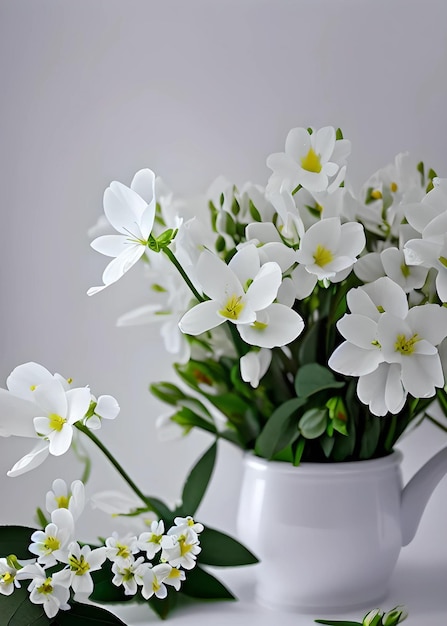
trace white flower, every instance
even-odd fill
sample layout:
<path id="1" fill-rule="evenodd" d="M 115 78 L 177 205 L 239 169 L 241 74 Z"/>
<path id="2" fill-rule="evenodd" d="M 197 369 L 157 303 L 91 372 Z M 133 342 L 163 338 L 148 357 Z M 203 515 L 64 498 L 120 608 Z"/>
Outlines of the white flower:
<path id="1" fill-rule="evenodd" d="M 142 533 L 138 538 L 138 544 L 139 549 L 145 552 L 148 559 L 152 559 L 157 552 L 161 550 L 161 542 L 164 532 L 164 524 L 163 519 L 159 521 L 153 521 L 151 524 L 150 531 Z"/>
<path id="2" fill-rule="evenodd" d="M 74 531 L 74 522 L 72 514 L 66 509 L 61 508 L 54 511 L 51 515 L 51 521 L 43 531 L 35 531 L 31 536 L 31 543 L 29 547 L 29 551 L 37 556 L 38 563 L 46 567 L 50 567 L 56 564 L 58 560 L 63 560 L 69 544 L 73 539 Z"/>
<path id="3" fill-rule="evenodd" d="M 204 292 L 210 299 L 200 303 L 188 311 L 182 318 L 179 325 L 183 333 L 194 335 L 198 335 L 227 321 L 238 325 L 249 324 L 256 321 L 256 312 L 265 308 L 271 304 L 276 296 L 282 279 L 280 267 L 275 263 L 267 263 L 261 266 L 258 254 L 254 246 L 246 246 L 236 253 L 228 265 L 215 255 L 207 251 L 203 252 L 198 261 L 197 273 Z"/>
<path id="4" fill-rule="evenodd" d="M 134 556 L 139 550 L 138 544 L 136 536 L 128 535 L 120 538 L 115 531 L 111 536 L 106 539 L 105 543 L 106 549 L 107 547 L 106 554 L 108 559 L 117 563 L 120 567 L 124 567 L 128 564 L 134 562 Z"/>
<path id="5" fill-rule="evenodd" d="M 176 591 L 179 591 L 181 586 L 181 582 L 185 580 L 186 576 L 185 571 L 180 569 L 177 567 L 171 567 L 170 571 L 167 577 L 163 581 L 165 585 L 173 586 Z"/>
<path id="6" fill-rule="evenodd" d="M 173 568 L 168 564 L 162 563 L 149 568 L 144 569 L 143 584 L 141 592 L 144 598 L 148 599 L 154 595 L 161 599 L 167 597 L 167 590 L 164 583 L 173 584 L 167 580 Z"/>
<path id="7" fill-rule="evenodd" d="M 103 546 L 92 550 L 89 545 L 83 545 L 81 549 L 78 543 L 74 542 L 69 545 L 67 558 L 62 561 L 68 564 L 68 568 L 64 572 L 64 576 L 67 583 L 77 595 L 87 597 L 93 592 L 94 585 L 91 572 L 99 570 L 106 559 L 106 548 Z"/>
<path id="8" fill-rule="evenodd" d="M 123 585 L 124 589 L 125 595 L 135 595 L 138 589 L 137 580 L 140 581 L 141 566 L 144 565 L 144 557 L 140 557 L 135 560 L 132 556 L 132 558 L 122 562 L 114 561 L 112 565 L 112 571 L 114 575 L 112 583 L 117 586 Z"/>
<path id="9" fill-rule="evenodd" d="M 68 489 L 67 485 L 63 479 L 59 478 L 53 481 L 52 490 L 48 491 L 46 495 L 46 508 L 50 515 L 54 511 L 60 508 L 68 509 L 71 513 L 74 520 L 77 520 L 80 516 L 84 508 L 85 496 L 84 484 L 79 479 L 72 482 L 70 490 Z"/>
<path id="10" fill-rule="evenodd" d="M 258 387 L 260 380 L 268 370 L 272 357 L 272 351 L 263 347 L 260 351 L 251 351 L 240 358 L 240 366 L 241 376 L 244 381 L 249 383 L 254 388 Z"/>
<path id="11" fill-rule="evenodd" d="M 15 396 L 34 402 L 34 392 L 39 385 L 51 381 L 55 379 L 59 381 L 65 390 L 69 389 L 73 379 L 66 379 L 58 373 L 52 374 L 43 366 L 34 362 L 27 362 L 16 367 L 7 378 L 6 384 L 9 391 Z"/>
<path id="12" fill-rule="evenodd" d="M 176 567 L 180 566 L 188 570 L 193 569 L 196 563 L 196 558 L 201 550 L 197 536 L 195 532 L 188 528 L 185 532 L 180 535 L 165 535 L 162 540 L 162 560 L 167 561 L 171 566 Z"/>
<path id="13" fill-rule="evenodd" d="M 200 523 L 195 521 L 190 515 L 185 517 L 174 517 L 174 525 L 168 531 L 167 535 L 180 535 L 184 533 L 188 530 L 193 531 L 197 535 L 204 531 L 204 526 Z"/>
<path id="14" fill-rule="evenodd" d="M 10 595 L 13 593 L 14 589 L 20 587 L 20 583 L 16 576 L 18 570 L 10 564 L 6 558 L 0 558 L 0 594 L 5 595 Z"/>
<path id="15" fill-rule="evenodd" d="M 35 402 L 45 414 L 34 418 L 34 426 L 37 433 L 49 440 L 49 453 L 58 456 L 64 454 L 70 447 L 73 435 L 73 424 L 83 419 L 90 405 L 91 397 L 90 391 L 87 387 L 72 389 L 66 392 L 58 380 L 52 380 L 38 386 L 34 393 Z"/>
<path id="16" fill-rule="evenodd" d="M 268 167 L 273 170 L 273 177 L 269 182 L 270 186 L 277 181 L 285 181 L 290 191 L 300 185 L 310 191 L 320 192 L 338 187 L 344 178 L 345 168 L 345 161 L 350 151 L 350 142 L 346 140 L 336 140 L 336 133 L 334 127 L 324 127 L 310 134 L 305 128 L 295 128 L 290 131 L 286 139 L 285 152 L 270 155 L 267 160 Z"/>
<path id="17" fill-rule="evenodd" d="M 70 595 L 69 590 L 63 580 L 64 576 L 60 572 L 56 572 L 53 576 L 47 576 L 44 569 L 37 564 L 20 571 L 21 578 L 32 578 L 30 585 L 28 587 L 30 601 L 35 604 L 42 604 L 47 617 L 51 619 L 61 610 L 69 610 L 70 606 L 68 602 Z"/>
<path id="18" fill-rule="evenodd" d="M 356 222 L 340 223 L 340 218 L 335 217 L 325 219 L 312 225 L 301 239 L 300 247 L 295 256 L 299 264 L 292 275 L 296 288 L 298 298 L 302 299 L 310 295 L 317 281 L 326 279 L 332 282 L 339 282 L 345 278 L 356 261 L 356 258 L 364 248 L 366 240 L 362 225 Z"/>
<path id="19" fill-rule="evenodd" d="M 116 235 L 103 235 L 92 241 L 91 245 L 96 251 L 113 258 L 104 271 L 103 278 L 104 286 L 90 288 L 87 293 L 92 296 L 118 280 L 139 260 L 147 249 L 148 241 L 154 224 L 156 204 L 154 189 L 155 179 L 154 173 L 148 169 L 144 169 L 137 172 L 132 181 L 130 188 L 114 180 L 104 193 L 104 211 L 108 220 L 115 230 L 122 234 Z"/>
<path id="20" fill-rule="evenodd" d="M 85 420 L 85 425 L 92 430 L 97 430 L 101 427 L 102 419 L 111 420 L 116 418 L 120 411 L 120 407 L 116 399 L 110 395 L 101 395 L 97 400 L 92 397 L 92 399 L 96 404 L 93 415 L 89 415 Z"/>

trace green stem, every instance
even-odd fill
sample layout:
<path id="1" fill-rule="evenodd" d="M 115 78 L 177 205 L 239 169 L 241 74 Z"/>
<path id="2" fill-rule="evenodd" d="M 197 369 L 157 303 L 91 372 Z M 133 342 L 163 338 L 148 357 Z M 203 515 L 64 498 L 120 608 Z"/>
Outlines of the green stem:
<path id="1" fill-rule="evenodd" d="M 164 247 L 163 251 L 174 265 L 177 269 L 195 297 L 199 302 L 203 302 L 205 300 L 197 291 L 189 278 L 181 265 L 172 251 L 168 247 Z"/>
<path id="2" fill-rule="evenodd" d="M 120 464 L 93 432 L 81 423 L 78 422 L 74 425 L 89 438 L 103 453 L 136 495 L 161 518 L 163 517 L 161 513 L 151 499 L 144 495 Z"/>
<path id="3" fill-rule="evenodd" d="M 442 424 L 437 420 L 431 416 L 427 414 L 426 413 L 425 417 L 434 424 L 438 427 L 445 432 L 447 432 L 447 427 Z"/>

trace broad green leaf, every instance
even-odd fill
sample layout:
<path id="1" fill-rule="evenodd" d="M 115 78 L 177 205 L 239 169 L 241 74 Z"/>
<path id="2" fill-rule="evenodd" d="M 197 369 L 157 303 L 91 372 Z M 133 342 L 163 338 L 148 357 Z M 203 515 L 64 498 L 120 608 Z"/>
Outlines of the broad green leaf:
<path id="1" fill-rule="evenodd" d="M 304 452 L 306 441 L 304 438 L 300 437 L 297 441 L 295 446 L 294 447 L 293 465 L 295 466 L 299 466 L 301 461 L 302 456 Z"/>
<path id="2" fill-rule="evenodd" d="M 201 566 L 197 564 L 195 568 L 187 572 L 185 581 L 182 586 L 182 591 L 185 595 L 196 598 L 221 600 L 226 599 L 235 599 L 235 597 L 222 583 L 209 573 L 200 567 Z"/>
<path id="3" fill-rule="evenodd" d="M 363 435 L 362 435 L 359 453 L 359 459 L 362 460 L 370 459 L 374 454 L 378 446 L 380 434 L 380 419 L 375 416 L 370 416 L 369 418 L 365 419 Z"/>
<path id="4" fill-rule="evenodd" d="M 81 623 L 84 626 L 126 626 L 124 622 L 116 616 L 103 608 L 91 605 L 72 602 L 70 611 L 60 611 L 57 616 L 53 626 L 80 626 Z M 25 626 L 24 622 L 21 626 Z"/>
<path id="5" fill-rule="evenodd" d="M 18 559 L 27 559 L 35 557 L 27 550 L 31 542 L 31 536 L 35 531 L 37 529 L 20 526 L 0 526 L 0 557 L 5 557 L 11 554 L 15 554 Z"/>
<path id="6" fill-rule="evenodd" d="M 172 589 L 168 589 L 168 594 L 166 598 L 162 599 L 157 598 L 156 596 L 152 596 L 147 602 L 151 609 L 162 619 L 166 619 L 177 603 L 177 601 L 182 595 Z"/>
<path id="7" fill-rule="evenodd" d="M 299 368 L 295 380 L 295 389 L 298 397 L 302 397 L 306 398 L 324 389 L 339 388 L 344 386 L 344 382 L 338 382 L 330 370 L 316 363 L 310 363 Z"/>
<path id="8" fill-rule="evenodd" d="M 29 597 L 29 593 L 24 585 L 20 588 L 16 589 L 10 596 L 0 595 L 0 623 L 3 626 L 48 626 L 50 622 L 49 618 L 45 615 L 42 605 L 37 605 L 30 602 Z"/>
<path id="9" fill-rule="evenodd" d="M 336 396 L 329 399 L 326 403 L 327 408 L 329 409 L 329 417 L 332 421 L 333 428 L 338 432 L 344 435 L 348 435 L 347 426 L 348 416 L 345 405 L 342 398 L 338 396 Z"/>
<path id="10" fill-rule="evenodd" d="M 256 453 L 264 458 L 271 459 L 275 453 L 288 445 L 289 439 L 285 441 L 285 433 L 290 434 L 294 432 L 298 433 L 296 422 L 297 424 L 296 412 L 300 407 L 304 405 L 306 400 L 303 398 L 292 398 L 277 408 L 271 415 L 257 439 L 255 449 Z"/>
<path id="11" fill-rule="evenodd" d="M 202 550 L 199 557 L 201 563 L 206 565 L 217 566 L 237 566 L 257 563 L 258 559 L 246 548 L 235 539 L 217 530 L 207 527 L 204 530 L 200 535 L 200 543 Z"/>
<path id="12" fill-rule="evenodd" d="M 167 404 L 171 405 L 176 406 L 179 402 L 187 397 L 177 386 L 169 382 L 160 382 L 151 384 L 149 388 L 152 394 L 159 399 Z"/>
<path id="13" fill-rule="evenodd" d="M 327 419 L 328 413 L 327 409 L 313 408 L 306 411 L 300 419 L 298 425 L 300 431 L 303 437 L 307 439 L 315 439 L 324 433 L 326 429 Z"/>
<path id="14" fill-rule="evenodd" d="M 185 514 L 193 516 L 195 513 L 205 493 L 212 475 L 216 459 L 217 445 L 215 441 L 211 447 L 207 450 L 192 469 L 189 474 L 185 482 L 182 493 L 182 509 Z"/>

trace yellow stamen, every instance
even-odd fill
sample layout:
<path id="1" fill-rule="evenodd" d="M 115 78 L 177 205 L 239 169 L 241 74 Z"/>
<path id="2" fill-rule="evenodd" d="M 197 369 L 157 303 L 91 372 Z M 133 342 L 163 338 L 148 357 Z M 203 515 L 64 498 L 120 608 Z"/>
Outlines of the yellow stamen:
<path id="1" fill-rule="evenodd" d="M 403 263 L 400 267 L 402 273 L 405 278 L 406 278 L 410 275 L 410 271 L 409 267 L 405 264 Z"/>
<path id="2" fill-rule="evenodd" d="M 398 186 L 396 182 L 391 182 L 390 186 L 390 190 L 394 193 L 398 190 Z"/>
<path id="3" fill-rule="evenodd" d="M 78 560 L 73 554 L 69 558 L 69 562 L 70 570 L 75 572 L 75 576 L 81 576 L 87 573 L 90 569 L 90 566 L 82 554 Z"/>
<path id="4" fill-rule="evenodd" d="M 385 311 L 384 307 L 380 305 L 379 305 L 376 307 L 379 313 L 384 313 Z"/>
<path id="5" fill-rule="evenodd" d="M 51 431 L 52 430 L 54 430 L 60 432 L 67 421 L 67 420 L 57 414 L 53 413 L 48 416 L 48 417 L 50 424 Z"/>
<path id="6" fill-rule="evenodd" d="M 52 593 L 53 591 L 52 581 L 51 577 L 49 577 L 44 581 L 45 582 L 36 589 L 39 593 L 47 595 Z"/>
<path id="7" fill-rule="evenodd" d="M 173 579 L 178 578 L 182 575 L 181 574 L 180 570 L 173 566 L 168 576 L 168 578 Z"/>
<path id="8" fill-rule="evenodd" d="M 55 499 L 59 508 L 63 508 L 67 509 L 69 504 L 70 497 L 68 496 L 56 496 Z"/>
<path id="9" fill-rule="evenodd" d="M 34 391 L 36 389 L 36 385 L 31 385 L 30 388 L 31 391 Z"/>
<path id="10" fill-rule="evenodd" d="M 14 576 L 9 572 L 5 572 L 4 574 L 0 576 L 0 582 L 4 583 L 6 585 L 11 584 L 14 580 Z"/>
<path id="11" fill-rule="evenodd" d="M 60 541 L 55 537 L 49 536 L 44 543 L 43 546 L 48 554 L 60 548 Z"/>
<path id="12" fill-rule="evenodd" d="M 221 315 L 229 319 L 238 319 L 245 305 L 242 301 L 242 296 L 231 295 L 228 299 L 223 309 L 219 311 Z"/>
<path id="13" fill-rule="evenodd" d="M 382 198 L 382 194 L 380 190 L 376 189 L 376 190 L 371 191 L 371 197 L 374 199 L 380 199 Z"/>
<path id="14" fill-rule="evenodd" d="M 409 355 L 413 353 L 415 349 L 415 343 L 420 340 L 416 332 L 412 337 L 407 338 L 404 334 L 398 335 L 395 344 L 395 350 L 405 356 Z"/>
<path id="15" fill-rule="evenodd" d="M 319 244 L 317 247 L 315 252 L 313 256 L 316 264 L 321 267 L 323 267 L 333 261 L 333 255 L 331 251 L 323 246 Z"/>
<path id="16" fill-rule="evenodd" d="M 263 330 L 268 327 L 268 324 L 256 320 L 256 321 L 251 324 L 251 327 L 257 330 Z"/>
<path id="17" fill-rule="evenodd" d="M 447 258 L 443 256 L 440 256 L 438 260 L 439 260 L 441 264 L 445 267 L 447 267 Z"/>
<path id="18" fill-rule="evenodd" d="M 117 552 L 117 556 L 120 557 L 125 558 L 129 558 L 131 555 L 131 551 L 130 553 L 129 547 L 123 544 L 118 543 L 116 544 Z"/>
<path id="19" fill-rule="evenodd" d="M 320 173 L 322 167 L 320 157 L 314 150 L 311 146 L 306 156 L 301 158 L 301 166 L 304 170 L 316 173 Z"/>
<path id="20" fill-rule="evenodd" d="M 73 380 L 72 378 L 68 378 L 67 381 L 68 384 L 72 384 Z"/>
<path id="21" fill-rule="evenodd" d="M 181 556 L 185 556 L 192 549 L 193 545 L 194 544 L 187 544 L 185 540 L 185 536 L 181 535 L 183 536 L 180 536 L 178 541 L 180 546 L 180 550 Z"/>

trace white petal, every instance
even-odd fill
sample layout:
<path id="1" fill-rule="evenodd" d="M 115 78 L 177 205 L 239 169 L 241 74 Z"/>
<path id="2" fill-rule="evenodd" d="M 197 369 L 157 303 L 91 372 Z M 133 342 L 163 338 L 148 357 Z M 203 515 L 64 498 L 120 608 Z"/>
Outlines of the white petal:
<path id="1" fill-rule="evenodd" d="M 305 265 L 299 265 L 292 271 L 292 279 L 294 284 L 296 296 L 297 299 L 303 299 L 310 295 L 317 282 L 317 276 L 306 271 Z"/>
<path id="2" fill-rule="evenodd" d="M 135 234 L 135 227 L 139 228 L 140 221 L 147 204 L 137 193 L 121 183 L 113 181 L 110 186 L 105 190 L 103 202 L 104 212 L 111 225 L 119 232 L 127 235 L 131 233 Z"/>
<path id="3" fill-rule="evenodd" d="M 46 441 L 39 441 L 39 442 L 32 450 L 32 451 L 20 459 L 6 474 L 10 477 L 15 477 L 27 472 L 35 468 L 45 461 L 49 453 L 49 443 Z"/>
<path id="4" fill-rule="evenodd" d="M 445 384 L 439 355 L 412 355 L 402 359 L 402 381 L 406 390 L 415 397 L 425 398 L 433 396 L 436 391 L 435 387 L 441 387 Z"/>
<path id="5" fill-rule="evenodd" d="M 67 404 L 67 412 L 66 416 L 68 421 L 72 424 L 79 420 L 83 419 L 89 408 L 91 399 L 90 389 L 87 387 L 72 389 L 66 392 Z"/>
<path id="6" fill-rule="evenodd" d="M 0 436 L 7 437 L 12 435 L 26 437 L 35 437 L 36 435 L 33 424 L 33 419 L 39 411 L 35 404 L 24 399 L 15 396 L 5 389 L 0 389 Z"/>
<path id="7" fill-rule="evenodd" d="M 98 398 L 97 404 L 95 409 L 95 413 L 106 419 L 115 419 L 119 413 L 120 409 L 119 404 L 113 396 L 109 395 L 103 395 Z"/>
<path id="8" fill-rule="evenodd" d="M 247 291 L 246 297 L 251 309 L 257 311 L 264 309 L 271 304 L 276 297 L 277 293 L 282 281 L 282 274 L 278 263 L 268 262 L 261 267 Z"/>
<path id="9" fill-rule="evenodd" d="M 315 144 L 315 151 L 320 157 L 322 162 L 325 162 L 329 160 L 333 152 L 336 142 L 336 136 L 334 127 L 327 126 L 320 129 L 316 131 L 314 140 Z"/>
<path id="10" fill-rule="evenodd" d="M 13 394 L 28 401 L 34 401 L 33 392 L 37 385 L 53 379 L 53 375 L 43 366 L 34 362 L 30 362 L 17 366 L 8 377 L 6 383 L 8 390 Z"/>
<path id="11" fill-rule="evenodd" d="M 110 257 L 116 257 L 124 251 L 129 244 L 129 240 L 128 236 L 120 235 L 103 235 L 93 240 L 90 245 L 95 250 L 100 253 Z"/>
<path id="12" fill-rule="evenodd" d="M 424 304 L 426 305 L 413 307 L 408 313 L 406 320 L 409 324 L 414 332 L 420 337 L 425 339 L 435 346 L 441 343 L 447 335 L 447 309 L 434 304 Z"/>
<path id="13" fill-rule="evenodd" d="M 304 322 L 300 315 L 293 310 L 281 304 L 274 303 L 262 312 L 266 317 L 260 315 L 260 321 L 267 323 L 266 328 L 259 328 L 249 324 L 237 326 L 240 335 L 244 341 L 248 344 L 265 348 L 272 348 L 286 345 L 295 339 L 302 331 L 304 327 Z"/>
<path id="14" fill-rule="evenodd" d="M 331 369 L 342 374 L 350 376 L 364 376 L 374 371 L 383 359 L 379 349 L 373 350 L 368 350 L 354 345 L 348 342 L 345 342 L 338 346 L 329 359 L 328 364 Z"/>
<path id="15" fill-rule="evenodd" d="M 245 234 L 247 241 L 252 240 L 256 240 L 262 243 L 273 242 L 277 242 L 282 243 L 282 240 L 279 234 L 277 229 L 272 222 L 255 222 L 254 223 L 248 224 L 245 231 Z"/>
<path id="16" fill-rule="evenodd" d="M 341 238 L 340 245 L 342 253 L 352 258 L 356 258 L 361 253 L 365 246 L 366 240 L 364 229 L 360 223 L 353 222 L 349 222 L 341 225 Z"/>
<path id="17" fill-rule="evenodd" d="M 206 250 L 200 256 L 197 266 L 197 277 L 202 286 L 204 293 L 212 299 L 223 303 L 227 296 L 235 295 L 236 297 L 243 296 L 244 292 L 238 279 L 232 270 L 218 257 L 210 252 Z"/>
<path id="18" fill-rule="evenodd" d="M 131 311 L 130 312 L 119 317 L 117 321 L 117 326 L 125 326 L 142 325 L 155 322 L 159 322 L 167 319 L 167 315 L 156 315 L 163 310 L 161 304 L 148 304 L 150 305 L 145 305 Z"/>
<path id="19" fill-rule="evenodd" d="M 376 350 L 373 344 L 377 337 L 377 323 L 369 318 L 361 315 L 353 314 L 347 314 L 337 322 L 337 328 L 344 338 L 351 343 L 361 348 L 368 350 Z"/>
<path id="20" fill-rule="evenodd" d="M 67 416 L 67 406 L 68 408 L 66 393 L 61 383 L 57 380 L 54 379 L 38 386 L 34 392 L 35 396 L 35 400 L 39 407 L 44 410 L 47 415 L 54 413 L 64 418 Z"/>
<path id="21" fill-rule="evenodd" d="M 255 245 L 251 244 L 245 246 L 238 251 L 229 262 L 228 267 L 237 277 L 242 286 L 246 285 L 248 280 L 252 280 L 260 270 L 260 260 L 258 252 Z"/>
<path id="22" fill-rule="evenodd" d="M 132 190 L 136 192 L 147 204 L 150 204 L 154 198 L 155 180 L 155 175 L 153 171 L 147 168 L 140 170 L 135 174 L 130 186 Z"/>
<path id="23" fill-rule="evenodd" d="M 105 269 L 102 278 L 105 285 L 107 286 L 117 281 L 138 262 L 138 261 L 145 252 L 145 247 L 141 244 L 131 244 L 129 243 L 125 250 L 117 257 L 110 262 Z"/>
<path id="24" fill-rule="evenodd" d="M 402 408 L 405 402 L 407 395 L 407 393 L 402 383 L 401 374 L 401 368 L 399 364 L 391 364 L 388 369 L 385 388 L 385 403 L 389 411 L 393 414 L 397 414 Z"/>
<path id="25" fill-rule="evenodd" d="M 179 328 L 183 333 L 193 335 L 198 335 L 223 323 L 224 319 L 220 317 L 218 312 L 220 308 L 220 304 L 212 300 L 209 300 L 198 304 L 184 314 L 179 323 Z"/>
<path id="26" fill-rule="evenodd" d="M 73 436 L 73 428 L 69 423 L 65 423 L 60 431 L 54 432 L 49 435 L 50 443 L 49 450 L 50 454 L 56 456 L 60 456 L 66 453 L 71 445 L 72 440 Z"/>

